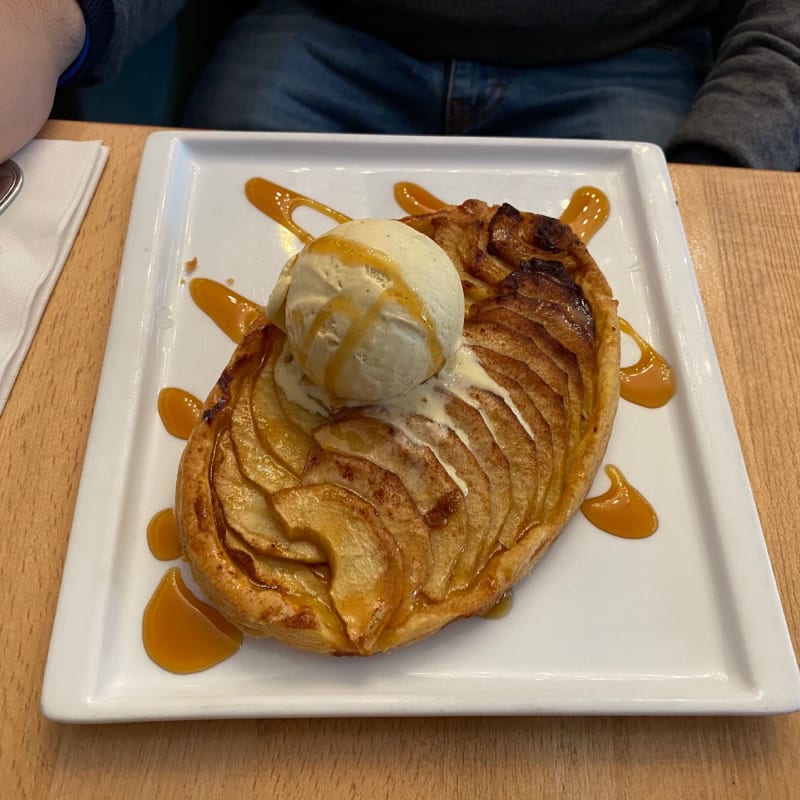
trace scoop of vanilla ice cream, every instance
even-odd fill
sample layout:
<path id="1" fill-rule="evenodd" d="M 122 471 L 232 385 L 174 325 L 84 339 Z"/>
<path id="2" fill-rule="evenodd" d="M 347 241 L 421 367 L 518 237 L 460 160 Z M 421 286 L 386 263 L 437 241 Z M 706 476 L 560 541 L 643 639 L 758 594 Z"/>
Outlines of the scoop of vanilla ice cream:
<path id="1" fill-rule="evenodd" d="M 308 378 L 338 403 L 349 404 L 374 402 L 398 397 L 438 372 L 459 345 L 464 321 L 464 298 L 459 274 L 448 255 L 428 237 L 396 220 L 366 219 L 346 222 L 310 243 L 286 264 L 267 305 L 267 316 L 285 330 L 290 351 Z"/>

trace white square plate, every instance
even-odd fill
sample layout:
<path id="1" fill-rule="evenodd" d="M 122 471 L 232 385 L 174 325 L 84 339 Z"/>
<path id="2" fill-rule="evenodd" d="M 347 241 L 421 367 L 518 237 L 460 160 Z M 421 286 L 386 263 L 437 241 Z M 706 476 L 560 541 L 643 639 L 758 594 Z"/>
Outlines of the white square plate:
<path id="1" fill-rule="evenodd" d="M 798 673 L 662 153 L 651 145 L 601 142 L 166 132 L 151 135 L 143 155 L 48 659 L 42 701 L 45 716 L 63 721 L 102 721 L 219 717 L 516 714 L 776 713 L 800 707 Z M 174 385 L 204 398 L 231 354 L 234 344 L 192 303 L 183 264 L 197 256 L 196 276 L 235 281 L 235 291 L 264 303 L 285 259 L 298 248 L 297 241 L 246 201 L 243 185 L 252 176 L 266 177 L 355 217 L 403 216 L 392 195 L 395 181 L 414 181 L 449 203 L 474 197 L 558 217 L 576 187 L 596 184 L 611 198 L 611 218 L 589 245 L 620 302 L 620 313 L 668 359 L 677 373 L 678 393 L 667 406 L 652 411 L 622 401 L 607 456 L 651 502 L 661 521 L 653 537 L 635 541 L 608 536 L 577 515 L 529 578 L 516 587 L 512 612 L 499 620 L 473 619 L 456 623 L 430 639 L 386 655 L 363 659 L 333 658 L 296 652 L 277 642 L 247 641 L 236 655 L 212 669 L 192 675 L 173 675 L 150 662 L 141 642 L 142 612 L 168 566 L 149 553 L 145 528 L 155 512 L 172 505 L 175 475 L 183 443 L 165 432 L 155 405 L 160 388 Z M 594 494 L 608 484 L 601 471 Z M 184 579 L 195 588 L 185 564 Z"/>

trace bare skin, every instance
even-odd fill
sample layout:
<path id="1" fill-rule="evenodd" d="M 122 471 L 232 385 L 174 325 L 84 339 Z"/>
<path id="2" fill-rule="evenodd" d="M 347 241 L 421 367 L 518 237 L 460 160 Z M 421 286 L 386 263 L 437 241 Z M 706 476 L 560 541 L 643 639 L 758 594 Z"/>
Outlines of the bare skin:
<path id="1" fill-rule="evenodd" d="M 84 17 L 76 0 L 0 0 L 0 74 L 4 76 L 0 84 L 0 163 L 35 136 L 47 119 L 52 108 L 58 78 L 79 54 L 85 37 Z"/>

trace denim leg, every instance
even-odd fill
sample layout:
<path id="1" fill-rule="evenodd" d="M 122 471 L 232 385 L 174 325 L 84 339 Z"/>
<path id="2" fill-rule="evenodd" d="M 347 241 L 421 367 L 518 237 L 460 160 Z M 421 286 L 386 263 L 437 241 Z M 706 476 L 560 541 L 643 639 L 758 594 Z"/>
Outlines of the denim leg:
<path id="1" fill-rule="evenodd" d="M 446 63 L 422 63 L 373 37 L 331 20 L 310 0 L 267 0 L 234 24 L 202 76 L 187 105 L 183 123 L 192 127 L 244 130 L 421 134 L 440 133 L 446 83 Z"/>
<path id="2" fill-rule="evenodd" d="M 586 63 L 530 69 L 505 69 L 467 62 L 454 62 L 446 112 L 447 132 L 452 134 L 634 140 L 652 142 L 664 147 L 687 114 L 711 64 L 712 55 L 710 38 L 705 30 L 693 30 L 676 34 L 667 41 L 636 49 L 611 58 Z"/>
<path id="3" fill-rule="evenodd" d="M 710 35 L 702 29 L 679 32 L 660 42 L 612 57 L 587 63 L 519 69 L 498 67 L 467 61 L 421 62 L 369 35 L 328 18 L 314 0 L 263 0 L 256 9 L 236 22 L 206 69 L 187 106 L 183 123 L 194 127 L 253 130 L 555 137 L 651 141 L 664 147 L 687 113 L 712 61 Z"/>

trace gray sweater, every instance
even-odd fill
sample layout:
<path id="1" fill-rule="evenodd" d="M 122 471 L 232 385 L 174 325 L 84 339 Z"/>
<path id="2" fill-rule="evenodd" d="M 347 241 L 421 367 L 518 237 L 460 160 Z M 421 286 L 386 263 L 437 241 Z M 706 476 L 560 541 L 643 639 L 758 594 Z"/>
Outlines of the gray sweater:
<path id="1" fill-rule="evenodd" d="M 617 0 L 341 0 L 334 4 L 320 0 L 320 6 L 422 58 L 466 58 L 520 66 L 586 60 L 604 57 L 652 41 L 675 29 L 709 22 L 712 14 L 726 13 L 733 24 L 721 42 L 716 61 L 686 121 L 667 150 L 671 159 L 785 170 L 800 170 L 800 0 L 642 0 L 622 3 Z M 113 0 L 115 12 L 107 46 L 93 58 L 88 71 L 99 78 L 113 73 L 128 54 L 177 13 L 186 0 Z"/>

